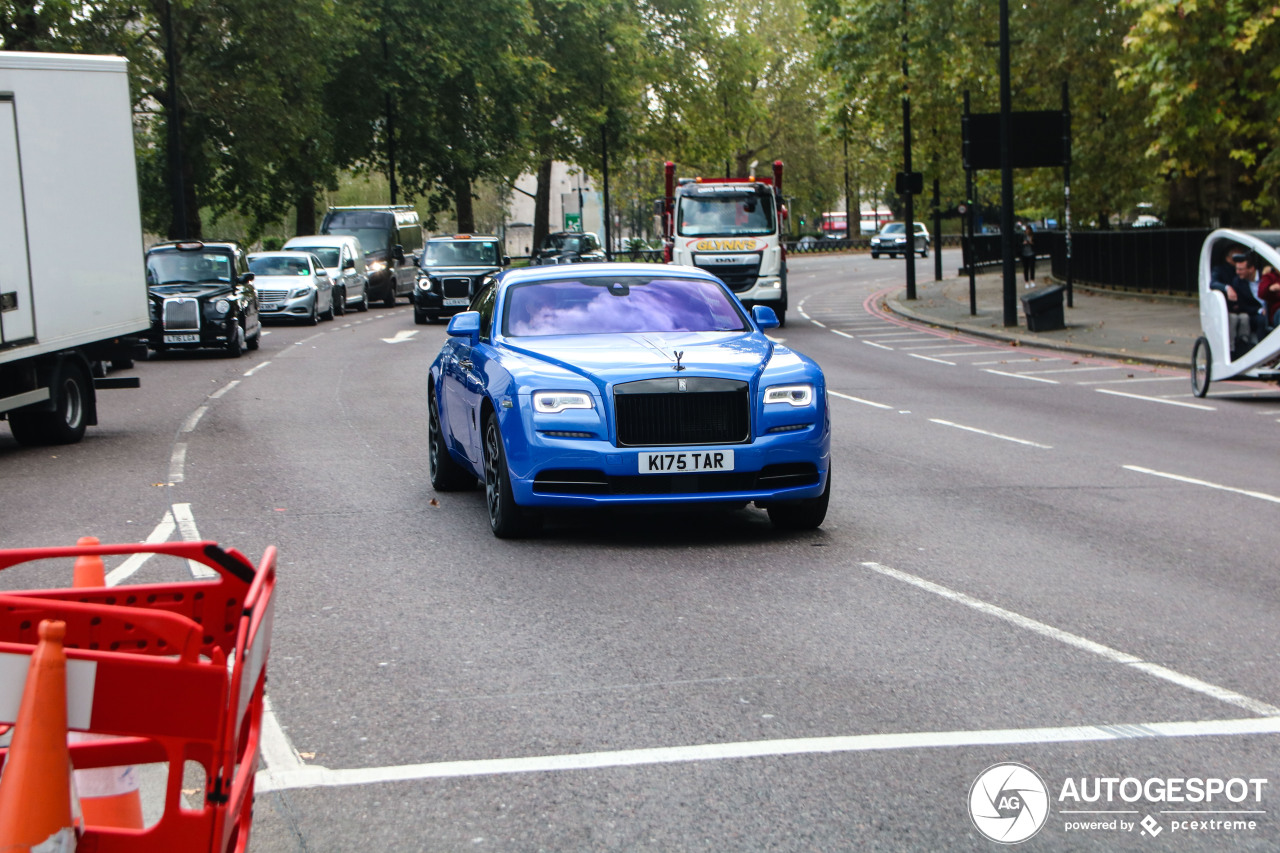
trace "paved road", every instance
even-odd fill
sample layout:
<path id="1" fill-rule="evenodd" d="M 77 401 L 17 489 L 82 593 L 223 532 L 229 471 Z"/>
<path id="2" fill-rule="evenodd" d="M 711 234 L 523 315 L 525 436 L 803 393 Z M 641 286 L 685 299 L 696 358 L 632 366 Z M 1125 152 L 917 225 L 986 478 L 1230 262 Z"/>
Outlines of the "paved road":
<path id="1" fill-rule="evenodd" d="M 835 413 L 833 509 L 820 532 L 779 535 L 760 511 L 567 517 L 530 542 L 498 542 L 487 532 L 481 492 L 437 496 L 426 481 L 424 373 L 444 328 L 414 326 L 407 306 L 352 316 L 312 329 L 279 327 L 246 359 L 170 359 L 142 364 L 143 390 L 103 394 L 102 426 L 76 447 L 27 451 L 0 437 L 0 475 L 7 486 L 0 543 L 52 545 L 92 532 L 107 541 L 144 539 L 174 506 L 182 535 L 213 538 L 255 556 L 269 543 L 281 547 L 281 581 L 271 662 L 268 764 L 260 775 L 253 850 L 993 850 L 969 816 L 969 789 L 988 766 L 1016 760 L 1035 770 L 1047 785 L 1050 815 L 1034 849 L 1276 849 L 1280 836 L 1268 799 L 1190 803 L 1060 800 L 1067 780 L 1091 793 L 1097 778 L 1268 778 L 1276 762 L 1280 685 L 1277 675 L 1273 441 L 1280 396 L 1253 388 L 1193 400 L 1183 372 L 1079 357 L 920 329 L 881 314 L 875 295 L 902 282 L 902 262 L 850 256 L 793 260 L 793 311 L 775 336 L 824 364 Z M 1257 826 L 1232 834 L 1174 831 L 1171 821 L 1208 818 L 1165 811 L 1248 810 Z M 1159 832 L 1064 829 L 1069 820 L 1139 821 L 1151 815 Z M 151 561 L 129 581 L 178 579 L 187 567 Z M 60 583 L 59 567 L 44 567 L 32 584 Z"/>

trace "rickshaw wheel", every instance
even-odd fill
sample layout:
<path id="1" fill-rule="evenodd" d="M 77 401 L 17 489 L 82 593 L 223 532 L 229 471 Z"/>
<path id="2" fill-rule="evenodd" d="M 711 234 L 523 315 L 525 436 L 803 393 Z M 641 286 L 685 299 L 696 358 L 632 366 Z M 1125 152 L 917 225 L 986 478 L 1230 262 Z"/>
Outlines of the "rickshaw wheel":
<path id="1" fill-rule="evenodd" d="M 1194 396 L 1201 398 L 1205 397 L 1208 391 L 1211 379 L 1211 373 L 1212 355 L 1209 343 L 1205 337 L 1201 336 L 1194 343 L 1191 368 L 1191 383 Z"/>

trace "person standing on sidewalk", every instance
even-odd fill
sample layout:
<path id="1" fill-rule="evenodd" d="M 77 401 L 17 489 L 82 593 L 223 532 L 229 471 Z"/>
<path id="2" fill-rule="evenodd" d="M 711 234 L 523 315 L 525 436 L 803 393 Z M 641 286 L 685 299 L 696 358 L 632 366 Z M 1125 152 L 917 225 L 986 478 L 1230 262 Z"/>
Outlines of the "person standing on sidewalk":
<path id="1" fill-rule="evenodd" d="M 1022 233 L 1022 239 L 1020 251 L 1023 263 L 1024 283 L 1024 288 L 1035 288 L 1035 262 L 1036 258 L 1033 235 L 1033 229 L 1030 223 L 1025 220 L 1019 220 Z"/>

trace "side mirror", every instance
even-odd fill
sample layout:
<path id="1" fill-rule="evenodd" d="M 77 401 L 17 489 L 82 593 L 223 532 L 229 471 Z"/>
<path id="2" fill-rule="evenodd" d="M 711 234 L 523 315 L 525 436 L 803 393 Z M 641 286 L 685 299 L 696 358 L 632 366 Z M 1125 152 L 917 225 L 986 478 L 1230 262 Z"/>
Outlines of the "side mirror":
<path id="1" fill-rule="evenodd" d="M 405 260 L 404 248 L 398 244 L 394 247 L 393 254 L 396 261 L 403 263 Z"/>
<path id="2" fill-rule="evenodd" d="M 473 344 L 477 342 L 480 329 L 480 313 L 475 311 L 466 311 L 455 315 L 450 320 L 446 330 L 448 335 L 456 337 L 469 337 Z"/>
<path id="3" fill-rule="evenodd" d="M 502 258 L 502 266 L 505 267 L 509 266 L 511 262 L 511 257 L 504 255 Z"/>
<path id="4" fill-rule="evenodd" d="M 344 269 L 355 269 L 355 264 L 354 259 L 350 258 L 347 258 L 344 263 L 343 266 Z"/>
<path id="5" fill-rule="evenodd" d="M 777 316 L 773 308 L 762 305 L 755 305 L 751 311 L 753 319 L 759 327 L 763 330 L 778 328 L 780 324 Z"/>

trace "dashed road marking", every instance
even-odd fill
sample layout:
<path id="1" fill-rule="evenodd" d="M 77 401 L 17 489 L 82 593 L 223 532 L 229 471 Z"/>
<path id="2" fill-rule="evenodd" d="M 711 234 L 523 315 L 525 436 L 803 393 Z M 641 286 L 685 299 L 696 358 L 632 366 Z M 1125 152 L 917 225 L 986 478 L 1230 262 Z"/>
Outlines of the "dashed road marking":
<path id="1" fill-rule="evenodd" d="M 1095 388 L 1094 390 L 1100 393 L 1133 399 L 1207 411 L 1216 411 L 1216 407 L 1159 397 L 1154 397 L 1129 393 L 1103 388 Z"/>
<path id="2" fill-rule="evenodd" d="M 958 429 L 1027 446 L 1035 447 L 1041 449 L 1052 449 L 1052 446 L 989 431 L 974 427 L 967 426 L 945 420 L 932 418 L 929 420 L 933 423 Z"/>
<path id="3" fill-rule="evenodd" d="M 1058 381 L 1039 377 L 1034 375 L 1002 371 L 988 368 L 983 371 L 995 375 L 1029 380 L 1049 384 L 1060 384 Z"/>
<path id="4" fill-rule="evenodd" d="M 1280 497 L 1263 492 L 1232 487 L 1212 482 L 1133 465 L 1123 465 L 1123 469 L 1184 483 L 1237 494 L 1274 503 L 1280 503 Z"/>
<path id="5" fill-rule="evenodd" d="M 828 391 L 829 394 L 836 397 L 876 408 L 887 410 L 891 410 L 895 407 L 875 402 L 833 391 Z"/>

